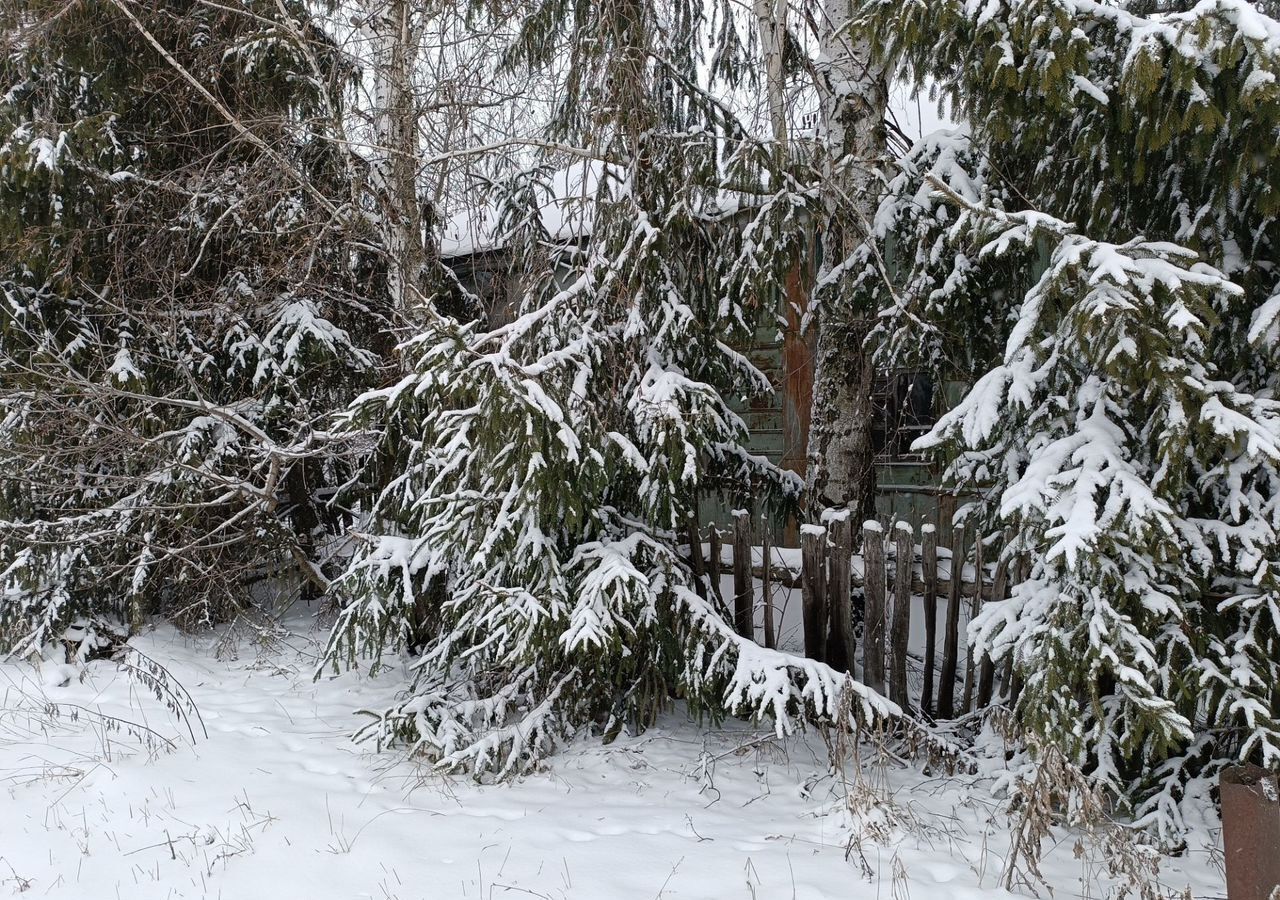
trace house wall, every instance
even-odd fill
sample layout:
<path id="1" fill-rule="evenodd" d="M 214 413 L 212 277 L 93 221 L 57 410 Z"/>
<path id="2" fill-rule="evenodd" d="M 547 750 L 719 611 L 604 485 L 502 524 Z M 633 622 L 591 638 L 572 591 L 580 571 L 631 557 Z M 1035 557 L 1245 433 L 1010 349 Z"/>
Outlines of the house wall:
<path id="1" fill-rule="evenodd" d="M 762 315 L 750 347 L 743 348 L 751 361 L 768 376 L 775 389 L 774 396 L 732 405 L 746 421 L 750 434 L 746 449 L 804 477 L 807 471 L 807 450 L 813 391 L 816 329 L 803 334 L 800 325 L 815 273 L 816 260 L 811 257 L 798 262 L 785 279 L 785 290 L 776 297 L 775 306 Z M 877 461 L 877 517 L 886 523 L 901 518 L 916 527 L 927 522 L 939 526 L 941 540 L 950 540 L 949 513 L 939 516 L 939 473 L 934 465 L 918 458 L 881 456 Z M 731 527 L 733 509 L 749 508 L 757 523 L 762 512 L 753 498 L 712 495 L 704 498 L 699 511 L 700 522 Z M 776 546 L 798 547 L 798 522 L 779 519 L 770 525 Z M 958 386 L 946 385 L 934 402 L 946 406 L 954 399 Z"/>
<path id="2" fill-rule="evenodd" d="M 786 277 L 784 290 L 772 298 L 771 308 L 765 310 L 749 347 L 739 347 L 776 387 L 772 396 L 732 404 L 749 428 L 748 450 L 804 477 L 813 390 L 815 331 L 801 332 L 801 317 L 807 303 L 817 261 L 811 257 L 798 261 Z M 877 515 L 883 522 L 901 518 L 915 525 L 937 521 L 944 541 L 949 538 L 949 523 L 938 522 L 938 474 L 933 466 L 915 458 L 880 458 L 877 463 Z M 491 250 L 448 261 L 464 284 L 481 298 L 491 326 L 511 320 L 511 306 L 518 293 L 510 279 L 510 258 L 504 250 Z M 729 528 L 734 508 L 750 508 L 757 523 L 761 512 L 752 496 L 722 496 L 717 493 L 705 496 L 699 507 L 699 520 L 704 526 L 713 522 Z M 778 520 L 771 526 L 776 546 L 798 547 L 798 522 Z M 953 399 L 948 396 L 939 398 L 937 402 Z M 941 392 L 950 396 L 954 389 Z"/>

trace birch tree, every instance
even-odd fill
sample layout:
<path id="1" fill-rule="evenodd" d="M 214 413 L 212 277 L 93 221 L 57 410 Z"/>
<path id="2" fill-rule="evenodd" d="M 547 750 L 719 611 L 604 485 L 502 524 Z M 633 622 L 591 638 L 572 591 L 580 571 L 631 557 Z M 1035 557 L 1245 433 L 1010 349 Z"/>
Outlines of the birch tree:
<path id="1" fill-rule="evenodd" d="M 851 0 L 829 0 L 822 9 L 820 49 L 813 67 L 821 114 L 823 167 L 819 184 L 822 263 L 813 303 L 818 331 L 809 456 L 808 491 L 811 503 L 821 507 L 850 508 L 860 520 L 874 516 L 873 360 L 867 344 L 876 311 L 857 301 L 848 263 L 867 236 L 882 185 L 878 170 L 885 152 L 884 118 L 888 100 L 884 69 L 872 56 L 870 44 L 850 31 L 856 4 Z"/>
<path id="2" fill-rule="evenodd" d="M 378 204 L 376 220 L 388 260 L 389 291 L 401 313 L 421 304 L 428 240 L 424 227 L 419 176 L 422 155 L 419 137 L 419 103 L 412 72 L 420 61 L 422 14 L 410 0 L 375 0 L 365 17 L 366 43 L 371 49 L 369 67 L 374 87 L 372 108 L 374 144 L 371 170 L 374 192 Z"/>
<path id="3" fill-rule="evenodd" d="M 690 538 L 701 494 L 713 490 L 786 504 L 802 492 L 799 478 L 746 451 L 746 426 L 729 401 L 770 392 L 769 380 L 736 348 L 755 330 L 763 293 L 798 240 L 796 230 L 772 227 L 794 214 L 792 186 L 780 187 L 773 142 L 751 133 L 720 98 L 760 73 L 742 39 L 758 22 L 725 4 L 723 23 L 707 23 L 701 2 L 569 4 L 548 0 L 527 14 L 505 59 L 514 71 L 538 72 L 568 60 L 550 126 L 536 137 L 548 150 L 540 163 L 512 173 L 496 202 L 519 290 L 509 322 L 463 322 L 438 315 L 403 350 L 415 363 L 404 378 L 353 403 L 342 430 L 379 448 L 374 459 L 394 470 L 339 588 L 348 600 L 331 638 L 325 661 L 341 666 L 417 647 L 414 680 L 404 699 L 373 714 L 365 738 L 408 743 L 448 768 L 502 776 L 525 771 L 573 735 L 591 729 L 606 737 L 648 726 L 675 696 L 712 717 L 735 715 L 770 721 L 781 735 L 816 720 L 847 727 L 900 714 L 898 709 L 839 670 L 761 646 L 732 624 L 732 615 L 695 566 Z M 574 174 L 585 230 L 565 236 L 544 210 L 558 206 L 556 165 Z M 712 34 L 719 68 L 712 77 L 697 48 Z M 746 230 L 726 226 L 727 210 L 746 209 Z M 707 77 L 726 78 L 727 89 L 711 90 Z"/>

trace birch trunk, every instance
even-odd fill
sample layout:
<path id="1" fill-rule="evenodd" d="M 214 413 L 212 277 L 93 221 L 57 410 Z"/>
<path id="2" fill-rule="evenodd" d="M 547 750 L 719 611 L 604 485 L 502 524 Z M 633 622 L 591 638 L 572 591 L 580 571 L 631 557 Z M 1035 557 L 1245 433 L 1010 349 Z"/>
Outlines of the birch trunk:
<path id="1" fill-rule="evenodd" d="M 850 508 L 859 522 L 874 518 L 873 363 L 865 343 L 873 322 L 874 310 L 857 308 L 840 267 L 864 238 L 875 210 L 879 182 L 875 170 L 885 152 L 884 112 L 888 102 L 884 71 L 872 63 L 869 45 L 849 37 L 847 27 L 853 13 L 852 0 L 826 0 L 822 49 L 818 62 L 818 84 L 827 150 L 823 182 L 824 220 L 821 234 L 823 257 L 818 285 L 833 285 L 817 311 L 818 332 L 808 474 L 810 502 L 816 506 Z"/>
<path id="2" fill-rule="evenodd" d="M 405 312 L 421 302 L 420 285 L 426 260 L 422 216 L 417 187 L 419 156 L 417 109 L 411 78 L 412 68 L 418 42 L 409 0 L 388 0 L 369 19 L 374 51 L 375 112 L 374 129 L 379 159 L 374 167 L 375 185 L 381 208 L 379 226 L 388 257 L 389 291 L 398 309 Z"/>
<path id="3" fill-rule="evenodd" d="M 758 19 L 762 54 L 765 61 L 766 87 L 769 117 L 777 154 L 782 154 L 787 140 L 787 125 L 785 109 L 785 75 L 783 65 L 783 51 L 787 25 L 788 0 L 754 0 L 755 12 Z"/>

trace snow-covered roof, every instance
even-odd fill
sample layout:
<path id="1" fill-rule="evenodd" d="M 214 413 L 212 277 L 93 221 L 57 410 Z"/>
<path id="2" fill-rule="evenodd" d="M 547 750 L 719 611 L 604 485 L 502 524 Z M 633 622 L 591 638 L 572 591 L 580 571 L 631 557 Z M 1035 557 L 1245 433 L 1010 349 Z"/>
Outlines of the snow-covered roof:
<path id="1" fill-rule="evenodd" d="M 594 202 L 604 170 L 604 163 L 596 160 L 583 160 L 549 174 L 539 192 L 546 199 L 538 205 L 543 227 L 552 240 L 569 242 L 589 235 L 594 214 Z M 464 210 L 450 217 L 445 226 L 441 239 L 441 255 L 445 258 L 454 258 L 498 249 L 506 245 L 508 236 L 500 221 L 500 212 L 496 203 L 491 201 L 478 208 Z"/>
<path id="2" fill-rule="evenodd" d="M 545 197 L 539 208 L 543 227 L 551 240 L 569 243 L 591 235 L 595 199 L 607 166 L 603 161 L 584 159 L 549 174 L 539 190 Z M 507 245 L 509 234 L 500 221 L 501 215 L 495 202 L 491 201 L 477 208 L 466 209 L 452 215 L 445 224 L 441 238 L 440 255 L 446 259 L 463 257 L 499 249 Z M 903 85 L 895 85 L 890 94 L 890 112 L 904 133 L 913 140 L 938 129 L 953 125 L 925 92 L 916 91 Z M 735 194 L 727 194 L 717 202 L 717 214 L 730 214 L 743 206 L 743 198 Z"/>

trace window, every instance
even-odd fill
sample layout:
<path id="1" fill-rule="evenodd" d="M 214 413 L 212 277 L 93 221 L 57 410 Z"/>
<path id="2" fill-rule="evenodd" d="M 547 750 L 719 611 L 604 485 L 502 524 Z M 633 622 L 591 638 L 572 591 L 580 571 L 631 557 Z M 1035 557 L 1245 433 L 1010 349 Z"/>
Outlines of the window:
<path id="1" fill-rule="evenodd" d="M 934 382 L 926 372 L 895 372 L 878 376 L 874 387 L 873 402 L 875 421 L 873 440 L 877 456 L 890 459 L 911 460 L 920 459 L 921 455 L 910 451 L 912 442 L 929 431 L 937 420 Z"/>

